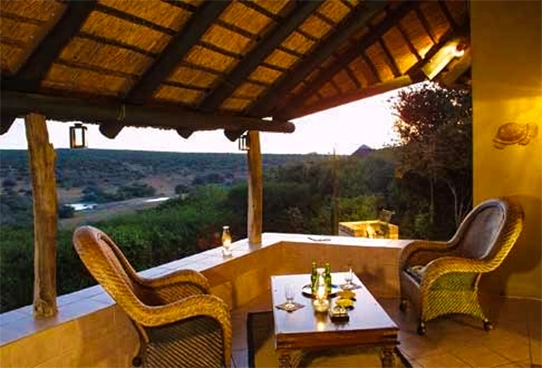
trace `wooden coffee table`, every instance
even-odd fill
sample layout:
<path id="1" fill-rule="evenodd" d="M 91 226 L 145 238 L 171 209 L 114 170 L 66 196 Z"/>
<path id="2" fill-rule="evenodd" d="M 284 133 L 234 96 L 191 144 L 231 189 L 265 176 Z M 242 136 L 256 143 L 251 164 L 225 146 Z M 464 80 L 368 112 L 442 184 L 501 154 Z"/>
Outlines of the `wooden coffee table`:
<path id="1" fill-rule="evenodd" d="M 381 347 L 381 359 L 383 367 L 392 367 L 394 363 L 393 349 L 398 343 L 398 327 L 358 278 L 354 276 L 353 282 L 362 288 L 353 290 L 356 294 L 355 308 L 349 311 L 349 320 L 345 322 L 333 323 L 327 313 L 315 313 L 312 306 L 312 299 L 302 295 L 302 287 L 310 283 L 310 274 L 302 275 L 283 275 L 271 277 L 271 283 L 273 306 L 281 304 L 285 301 L 284 290 L 287 284 L 294 284 L 297 290 L 295 301 L 306 306 L 293 312 L 288 312 L 274 307 L 273 311 L 275 330 L 275 345 L 279 358 L 279 367 L 296 367 L 299 361 L 294 352 L 315 349 L 351 346 L 376 346 Z M 332 273 L 333 284 L 342 284 L 344 280 L 344 273 Z M 330 304 L 334 305 L 335 297 Z"/>

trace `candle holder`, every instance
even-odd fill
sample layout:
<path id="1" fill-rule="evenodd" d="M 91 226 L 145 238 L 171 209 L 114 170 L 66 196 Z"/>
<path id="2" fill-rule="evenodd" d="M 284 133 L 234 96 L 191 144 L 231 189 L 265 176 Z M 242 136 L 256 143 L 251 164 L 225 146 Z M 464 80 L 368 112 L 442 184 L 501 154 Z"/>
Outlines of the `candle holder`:
<path id="1" fill-rule="evenodd" d="M 231 246 L 231 241 L 232 241 L 230 233 L 229 226 L 223 226 L 222 237 L 221 236 L 222 244 L 222 252 L 224 256 L 228 257 L 232 255 Z"/>
<path id="2" fill-rule="evenodd" d="M 315 298 L 313 302 L 313 307 L 315 311 L 321 313 L 329 311 L 329 306 L 328 293 L 324 276 L 324 268 L 320 268 L 316 270 L 318 274 Z"/>

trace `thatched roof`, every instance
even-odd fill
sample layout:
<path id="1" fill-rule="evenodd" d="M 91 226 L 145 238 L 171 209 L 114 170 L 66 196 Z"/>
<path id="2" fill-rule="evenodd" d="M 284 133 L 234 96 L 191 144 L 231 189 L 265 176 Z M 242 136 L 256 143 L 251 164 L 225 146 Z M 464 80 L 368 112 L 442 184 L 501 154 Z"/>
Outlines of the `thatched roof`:
<path id="1" fill-rule="evenodd" d="M 14 117 L 35 110 L 53 119 L 82 121 L 101 124 L 104 134 L 114 136 L 124 125 L 174 128 L 187 137 L 193 130 L 218 129 L 241 131 L 248 129 L 287 131 L 293 129 L 285 120 L 322 110 L 426 79 L 441 79 L 451 84 L 461 79 L 470 68 L 468 48 L 468 10 L 466 1 L 422 1 L 342 0 L 308 1 L 273 0 L 235 1 L 166 0 L 102 0 L 98 1 L 2 0 L 0 4 L 0 40 L 2 107 L 2 132 L 6 131 Z M 444 51 L 459 43 L 468 51 L 463 57 L 450 59 Z M 258 120 L 265 117 L 274 117 L 272 122 Z"/>

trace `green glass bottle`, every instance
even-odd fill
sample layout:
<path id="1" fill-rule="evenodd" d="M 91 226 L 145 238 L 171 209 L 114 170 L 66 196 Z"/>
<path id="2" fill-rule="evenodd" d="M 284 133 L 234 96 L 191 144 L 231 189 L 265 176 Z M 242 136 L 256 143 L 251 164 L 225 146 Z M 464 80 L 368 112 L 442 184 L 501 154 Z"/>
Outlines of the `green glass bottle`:
<path id="1" fill-rule="evenodd" d="M 324 278 L 328 295 L 331 294 L 332 288 L 332 281 L 331 277 L 330 264 L 328 263 L 325 264 L 325 269 Z"/>
<path id="2" fill-rule="evenodd" d="M 314 296 L 316 294 L 316 290 L 318 277 L 317 272 L 317 267 L 316 262 L 313 261 L 312 263 L 311 278 L 311 292 Z"/>

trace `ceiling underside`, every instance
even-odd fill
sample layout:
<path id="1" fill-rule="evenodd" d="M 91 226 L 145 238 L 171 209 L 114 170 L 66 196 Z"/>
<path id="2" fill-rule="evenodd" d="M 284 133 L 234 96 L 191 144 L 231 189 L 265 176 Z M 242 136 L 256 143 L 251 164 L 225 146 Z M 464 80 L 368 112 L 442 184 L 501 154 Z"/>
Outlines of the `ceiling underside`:
<path id="1" fill-rule="evenodd" d="M 125 126 L 149 126 L 175 129 L 185 137 L 195 130 L 224 129 L 231 132 L 254 130 L 287 132 L 293 129 L 288 120 L 424 80 L 439 80 L 449 85 L 468 83 L 470 68 L 468 3 L 464 1 L 429 1 L 337 0 L 315 1 L 267 0 L 244 1 L 156 0 L 136 1 L 114 0 L 86 1 L 2 0 L 0 4 L 0 41 L 2 108 L 1 133 L 6 132 L 14 118 L 34 110 L 56 120 L 76 120 L 100 124 L 103 134 L 114 136 Z M 459 48 L 464 50 L 462 57 L 451 53 Z M 272 121 L 260 120 L 272 116 Z"/>

